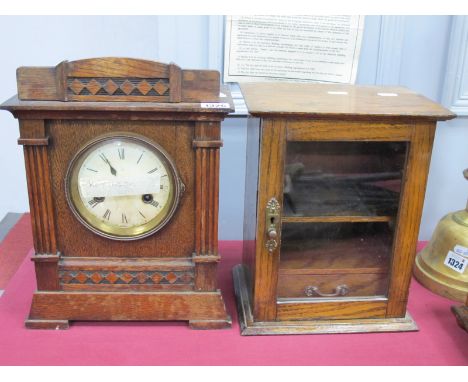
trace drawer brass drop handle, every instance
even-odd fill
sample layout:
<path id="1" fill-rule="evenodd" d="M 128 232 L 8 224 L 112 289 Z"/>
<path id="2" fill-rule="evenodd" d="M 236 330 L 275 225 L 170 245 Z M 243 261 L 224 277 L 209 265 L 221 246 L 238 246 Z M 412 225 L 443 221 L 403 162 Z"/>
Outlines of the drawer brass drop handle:
<path id="1" fill-rule="evenodd" d="M 335 292 L 333 293 L 322 293 L 317 286 L 307 286 L 305 289 L 305 294 L 309 297 L 317 296 L 322 297 L 331 297 L 344 296 L 348 294 L 349 293 L 349 289 L 347 285 L 340 285 L 335 288 Z"/>

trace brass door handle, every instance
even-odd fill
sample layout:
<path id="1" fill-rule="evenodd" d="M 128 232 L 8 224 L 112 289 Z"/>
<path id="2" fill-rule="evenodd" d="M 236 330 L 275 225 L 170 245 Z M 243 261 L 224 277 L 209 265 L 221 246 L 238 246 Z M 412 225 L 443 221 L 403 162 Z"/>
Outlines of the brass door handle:
<path id="1" fill-rule="evenodd" d="M 309 297 L 319 296 L 320 297 L 333 297 L 344 296 L 348 294 L 349 290 L 348 286 L 343 284 L 344 285 L 340 285 L 335 288 L 335 292 L 331 293 L 324 293 L 320 292 L 319 287 L 315 286 L 307 286 L 305 289 L 305 294 Z"/>

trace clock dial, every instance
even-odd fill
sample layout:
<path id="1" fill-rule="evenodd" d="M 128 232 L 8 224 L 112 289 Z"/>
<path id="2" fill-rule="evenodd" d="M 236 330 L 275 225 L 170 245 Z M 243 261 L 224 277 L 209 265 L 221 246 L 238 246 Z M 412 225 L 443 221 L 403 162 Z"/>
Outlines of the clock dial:
<path id="1" fill-rule="evenodd" d="M 127 135 L 118 136 L 114 135 L 103 137 L 86 145 L 76 156 L 70 165 L 67 175 L 67 197 L 70 206 L 77 217 L 84 225 L 100 235 L 111 238 L 129 240 L 145 237 L 157 231 L 165 225 L 174 212 L 177 205 L 181 184 L 172 161 L 162 148 L 139 136 Z"/>

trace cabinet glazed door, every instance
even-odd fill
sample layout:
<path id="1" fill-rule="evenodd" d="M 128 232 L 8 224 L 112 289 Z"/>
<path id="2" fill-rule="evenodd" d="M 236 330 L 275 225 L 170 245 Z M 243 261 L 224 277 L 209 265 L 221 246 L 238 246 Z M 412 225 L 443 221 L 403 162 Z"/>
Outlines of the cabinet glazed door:
<path id="1" fill-rule="evenodd" d="M 414 258 L 434 131 L 434 124 L 389 123 L 366 121 L 320 121 L 263 119 L 260 131 L 260 142 L 256 250 L 253 304 L 254 314 L 259 321 L 284 320 L 378 318 L 405 316 L 408 290 Z"/>
<path id="2" fill-rule="evenodd" d="M 286 147 L 283 186 L 282 230 L 277 289 L 277 300 L 280 307 L 290 303 L 292 309 L 303 304 L 310 304 L 308 316 L 312 318 L 342 318 L 351 314 L 356 318 L 379 317 L 385 314 L 383 302 L 387 301 L 394 236 L 407 149 L 407 142 L 351 141 L 288 141 Z"/>
<path id="3" fill-rule="evenodd" d="M 296 142 L 288 141 L 286 148 L 284 178 L 281 248 L 278 277 L 277 295 L 279 303 L 299 301 L 312 303 L 352 303 L 387 299 L 394 234 L 407 147 L 406 142 L 352 142 L 328 141 Z M 326 304 L 323 310 L 318 306 L 312 317 L 338 318 L 338 314 Z M 354 313 L 364 317 L 370 313 L 366 310 Z"/>

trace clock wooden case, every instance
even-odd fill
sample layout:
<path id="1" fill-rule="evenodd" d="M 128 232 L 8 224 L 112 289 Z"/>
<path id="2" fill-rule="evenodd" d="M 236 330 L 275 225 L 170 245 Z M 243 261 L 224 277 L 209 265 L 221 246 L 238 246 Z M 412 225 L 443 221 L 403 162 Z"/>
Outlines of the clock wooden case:
<path id="1" fill-rule="evenodd" d="M 417 330 L 416 325 L 406 310 L 409 289 L 434 135 L 437 121 L 454 118 L 454 114 L 435 103 L 405 88 L 319 84 L 249 83 L 240 86 L 250 113 L 247 137 L 243 264 L 236 266 L 233 272 L 241 330 L 243 335 L 392 331 Z"/>
<path id="2" fill-rule="evenodd" d="M 24 149 L 35 254 L 34 258 L 38 290 L 34 294 L 30 314 L 26 322 L 28 328 L 68 328 L 70 320 L 187 320 L 192 328 L 228 328 L 231 322 L 216 282 L 216 270 L 219 260 L 217 231 L 220 134 L 220 123 L 233 106 L 228 90 L 220 91 L 219 72 L 206 70 L 181 70 L 178 65 L 126 58 L 97 58 L 61 63 L 55 67 L 22 67 L 17 70 L 18 95 L 1 105 L 19 119 L 20 135 L 18 142 Z"/>

